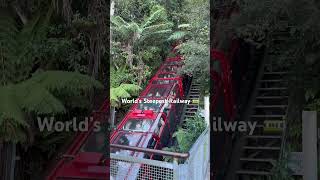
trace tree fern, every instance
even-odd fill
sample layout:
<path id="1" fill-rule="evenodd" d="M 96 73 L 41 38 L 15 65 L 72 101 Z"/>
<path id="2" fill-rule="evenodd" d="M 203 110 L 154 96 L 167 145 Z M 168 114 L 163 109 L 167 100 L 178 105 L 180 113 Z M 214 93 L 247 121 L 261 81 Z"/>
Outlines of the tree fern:
<path id="1" fill-rule="evenodd" d="M 111 106 L 115 107 L 119 107 L 119 106 L 121 103 L 121 99 L 124 98 L 129 98 L 137 94 L 141 88 L 141 87 L 138 86 L 134 84 L 121 84 L 119 87 L 113 88 L 110 89 L 110 96 Z"/>
<path id="2" fill-rule="evenodd" d="M 35 74 L 32 78 L 17 84 L 0 87 L 0 99 L 2 100 L 0 103 L 0 137 L 5 137 L 1 140 L 10 141 L 22 141 L 26 139 L 26 134 L 22 135 L 27 125 L 25 114 L 30 113 L 38 115 L 49 114 L 58 114 L 66 112 L 66 105 L 70 105 L 68 101 L 78 99 L 78 98 L 85 99 L 85 94 L 95 88 L 102 89 L 103 87 L 100 83 L 88 76 L 72 72 L 52 71 Z M 77 105 L 77 107 L 83 107 L 82 103 Z"/>
<path id="3" fill-rule="evenodd" d="M 168 39 L 168 41 L 174 41 L 179 40 L 185 37 L 187 33 L 183 31 L 177 31 L 173 33 Z"/>

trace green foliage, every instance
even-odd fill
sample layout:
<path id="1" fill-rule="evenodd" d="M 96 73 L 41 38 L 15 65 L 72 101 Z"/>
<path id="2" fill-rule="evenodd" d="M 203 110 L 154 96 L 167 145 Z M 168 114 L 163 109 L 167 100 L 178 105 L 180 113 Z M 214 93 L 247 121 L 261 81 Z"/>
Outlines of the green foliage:
<path id="1" fill-rule="evenodd" d="M 46 28 L 51 15 L 53 11 L 48 11 L 47 15 L 41 17 L 40 14 L 31 20 L 20 30 L 18 30 L 18 25 L 12 15 L 9 11 L 3 10 L 5 11 L 1 11 L 0 16 L 1 21 L 0 22 L 0 53 L 1 68 L 0 75 L 0 82 L 3 86 L 8 83 L 17 82 L 26 78 L 31 70 L 35 59 L 33 57 L 36 52 L 32 50 L 35 43 L 39 43 L 46 35 Z"/>
<path id="2" fill-rule="evenodd" d="M 115 107 L 119 107 L 121 103 L 121 99 L 124 98 L 128 98 L 137 95 L 137 94 L 141 88 L 138 86 L 134 84 L 122 84 L 118 87 L 112 88 L 110 90 L 110 96 L 111 106 Z"/>
<path id="3" fill-rule="evenodd" d="M 205 129 L 206 127 L 206 125 L 204 120 L 198 113 L 194 118 L 186 120 L 185 128 L 179 128 L 177 132 L 174 133 L 173 137 L 176 137 L 178 144 L 179 153 L 180 152 L 188 152 L 192 146 L 193 144 Z"/>
<path id="4" fill-rule="evenodd" d="M 134 21 L 140 23 L 142 22 L 145 17 L 149 15 L 151 10 L 153 6 L 157 4 L 156 1 L 152 0 L 118 0 L 116 1 L 115 2 L 115 15 L 122 17 L 127 21 Z"/>
<path id="5" fill-rule="evenodd" d="M 126 43 L 133 43 L 134 45 L 138 45 L 151 38 L 153 39 L 157 37 L 157 38 L 167 34 L 171 32 L 172 23 L 168 22 L 166 18 L 166 12 L 164 8 L 160 7 L 157 6 L 150 16 L 144 20 L 144 22 L 139 25 L 138 23 L 134 22 L 126 22 L 122 17 L 118 16 L 113 17 L 111 21 L 112 23 L 112 29 L 114 33 L 115 39 L 125 44 Z"/>
<path id="6" fill-rule="evenodd" d="M 70 138 L 70 134 L 66 132 L 56 133 L 58 132 L 50 131 L 44 131 L 37 135 L 37 140 L 34 145 L 38 150 L 39 148 L 40 152 L 45 152 L 46 154 L 46 158 L 50 159 L 51 158 L 55 155 L 56 151 L 59 149 L 59 145 L 61 145 L 65 143 L 65 139 Z"/>
<path id="7" fill-rule="evenodd" d="M 186 119 L 185 127 L 184 128 L 180 127 L 173 135 L 174 138 L 176 138 L 176 144 L 170 147 L 166 147 L 161 150 L 176 152 L 187 153 L 198 138 L 203 132 L 205 130 L 207 126 L 203 118 L 198 113 L 192 118 L 190 118 Z M 164 157 L 164 161 L 171 162 L 172 162 L 173 158 L 171 157 Z"/>
<path id="8" fill-rule="evenodd" d="M 288 165 L 289 159 L 289 151 L 285 152 L 283 158 L 280 159 L 275 165 L 271 171 L 272 176 L 267 179 L 271 180 L 294 180 L 294 179 L 290 171 L 290 169 Z"/>
<path id="9" fill-rule="evenodd" d="M 180 29 L 184 30 L 183 33 L 178 36 L 183 36 L 186 34 L 188 34 L 185 42 L 180 45 L 179 51 L 185 58 L 185 65 L 182 70 L 182 73 L 189 73 L 196 74 L 198 80 L 201 84 L 206 94 L 209 92 L 209 70 L 210 64 L 209 37 L 209 15 L 208 2 L 198 1 L 194 1 L 190 0 L 186 9 L 190 13 L 186 14 L 186 18 L 187 24 L 181 24 Z M 177 34 L 182 33 L 178 31 Z"/>
<path id="10" fill-rule="evenodd" d="M 95 88 L 101 89 L 103 87 L 100 83 L 89 77 L 77 73 L 56 71 L 50 71 L 36 74 L 32 78 L 17 84 L 5 86 L 0 86 L 0 99 L 2 100 L 0 104 L 0 125 L 1 129 L 0 133 L 1 137 L 0 141 L 24 142 L 26 139 L 25 131 L 28 127 L 27 118 L 27 114 L 57 114 L 66 112 L 66 105 L 69 105 L 73 107 L 83 107 L 83 104 L 73 101 L 74 105 L 67 102 L 71 99 L 69 98 L 78 99 L 83 98 L 87 93 Z"/>
<path id="11" fill-rule="evenodd" d="M 292 75 L 287 77 L 295 89 L 302 89 L 307 93 L 299 96 L 305 96 L 307 102 L 305 107 L 311 109 L 319 111 L 319 97 L 320 89 L 319 84 L 320 54 L 320 25 L 318 21 L 320 14 L 319 4 L 315 1 L 301 0 L 298 1 L 292 0 L 283 1 L 279 0 L 257 1 L 251 0 L 247 0 L 240 3 L 240 15 L 235 17 L 232 22 L 232 27 L 237 36 L 255 45 L 260 46 L 268 44 L 271 52 L 276 54 L 272 57 L 276 63 L 276 66 L 287 67 Z"/>

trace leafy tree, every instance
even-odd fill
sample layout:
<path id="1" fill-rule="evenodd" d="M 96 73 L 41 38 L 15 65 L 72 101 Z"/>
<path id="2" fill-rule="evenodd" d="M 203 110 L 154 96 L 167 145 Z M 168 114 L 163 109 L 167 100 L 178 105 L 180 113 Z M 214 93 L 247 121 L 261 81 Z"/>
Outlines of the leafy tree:
<path id="1" fill-rule="evenodd" d="M 167 147 L 163 148 L 163 150 L 176 152 L 180 152 L 185 153 L 189 151 L 194 143 L 207 127 L 206 123 L 199 113 L 198 113 L 192 118 L 187 118 L 186 120 L 185 127 L 179 127 L 177 131 L 173 134 L 173 137 L 177 139 L 177 144 L 174 145 L 170 147 Z M 172 157 L 165 157 L 165 161 L 172 161 Z"/>
<path id="2" fill-rule="evenodd" d="M 153 8 L 151 15 L 142 23 L 140 25 L 135 22 L 129 22 L 131 23 L 126 22 L 123 18 L 119 16 L 115 16 L 112 20 L 112 29 L 115 40 L 121 42 L 121 46 L 123 46 L 123 50 L 127 55 L 126 62 L 131 69 L 133 67 L 133 63 L 135 51 L 133 51 L 143 47 L 140 47 L 149 40 L 149 46 L 154 42 L 158 42 L 165 39 L 164 37 L 171 32 L 172 23 L 168 22 L 166 16 L 166 10 L 162 7 L 157 6 Z"/>
<path id="3" fill-rule="evenodd" d="M 0 87 L 0 95 L 3 100 L 0 105 L 1 119 L 0 118 L 1 126 L 1 141 L 20 142 L 24 142 L 28 136 L 23 135 L 23 129 L 29 126 L 26 120 L 30 114 L 35 114 L 39 115 L 48 114 L 57 114 L 66 112 L 66 105 L 73 107 L 83 107 L 83 104 L 78 104 L 79 102 L 70 104 L 67 100 L 74 99 L 80 99 L 79 96 L 96 88 L 102 88 L 102 85 L 91 78 L 84 75 L 77 74 L 77 73 L 57 71 L 48 71 L 36 74 L 31 78 L 20 83 Z"/>
<path id="4" fill-rule="evenodd" d="M 84 1 L 78 5 L 72 5 L 70 1 L 54 0 L 56 1 L 43 0 L 27 1 L 23 0 L 11 1 L 3 0 L 1 5 L 0 16 L 0 128 L 0 143 L 7 144 L 18 149 L 24 144 L 27 152 L 21 161 L 25 165 L 31 167 L 39 162 L 27 161 L 28 157 L 37 148 L 41 149 L 40 153 L 47 153 L 51 155 L 56 152 L 56 145 L 61 144 L 61 139 L 66 139 L 65 134 L 46 135 L 37 131 L 34 120 L 38 116 L 55 115 L 64 116 L 77 110 L 84 110 L 90 107 L 89 97 L 97 89 L 103 89 L 102 85 L 93 78 L 79 73 L 66 71 L 75 71 L 88 74 L 98 79 L 97 74 L 101 74 L 101 61 L 104 47 L 102 43 L 106 38 L 104 22 L 103 11 L 99 11 L 105 1 L 99 4 L 99 0 L 91 1 Z M 80 17 L 85 20 L 82 24 L 77 21 L 78 14 L 72 14 L 77 8 Z M 45 144 L 51 142 L 52 149 L 44 149 Z M 11 151 L 3 150 L 9 154 L 1 154 L 12 158 Z M 39 168 L 32 173 L 34 178 L 39 173 Z M 38 159 L 43 166 L 43 160 L 50 157 L 42 157 Z M 88 26 L 93 27 L 92 24 L 96 24 L 93 28 L 87 30 Z M 84 28 L 83 24 L 88 24 Z M 90 60 L 88 64 L 87 56 Z"/>
<path id="5" fill-rule="evenodd" d="M 148 16 L 151 12 L 152 7 L 158 4 L 155 0 L 119 0 L 115 1 L 115 15 L 118 16 L 122 17 L 125 21 L 130 21 L 134 22 L 141 23 L 145 20 L 143 19 Z"/>
<path id="6" fill-rule="evenodd" d="M 185 65 L 182 70 L 182 72 L 187 74 L 191 73 L 195 75 L 204 88 L 202 88 L 207 94 L 209 91 L 209 65 L 210 61 L 209 44 L 209 13 L 208 4 L 209 2 L 201 0 L 190 0 L 186 1 L 187 5 L 185 11 L 189 13 L 186 14 L 186 18 L 187 24 L 181 24 L 179 28 L 185 30 L 176 32 L 175 38 L 181 38 L 183 37 L 187 40 L 181 44 L 179 48 L 179 52 L 185 57 Z"/>

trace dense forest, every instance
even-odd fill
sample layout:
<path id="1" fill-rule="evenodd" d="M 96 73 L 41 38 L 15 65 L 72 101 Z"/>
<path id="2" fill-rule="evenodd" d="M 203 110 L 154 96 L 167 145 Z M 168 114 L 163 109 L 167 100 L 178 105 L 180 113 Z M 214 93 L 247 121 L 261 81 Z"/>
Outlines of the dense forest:
<path id="1" fill-rule="evenodd" d="M 209 73 L 209 2 L 202 0 L 186 0 L 180 1 L 176 0 L 172 1 L 162 0 L 119 0 L 111 3 L 111 49 L 110 72 L 110 87 L 111 105 L 114 111 L 120 112 L 127 109 L 126 105 L 121 104 L 121 98 L 135 97 L 146 85 L 148 81 L 159 67 L 165 58 L 170 55 L 169 52 L 172 44 L 179 42 L 178 50 L 185 58 L 185 65 L 181 73 L 190 73 L 199 74 L 199 80 L 205 88 L 204 91 L 208 92 Z"/>
<path id="2" fill-rule="evenodd" d="M 0 1 L 0 124 L 0 144 L 2 164 L 0 169 L 4 171 L 9 167 L 15 166 L 15 179 L 43 179 L 42 175 L 50 160 L 55 156 L 61 146 L 69 140 L 73 132 L 40 131 L 37 122 L 37 118 L 55 117 L 55 121 L 70 121 L 75 117 L 79 119 L 90 114 L 91 110 L 104 100 L 103 91 L 107 85 L 107 75 L 108 37 L 108 4 L 103 0 L 84 1 L 54 0 L 27 0 L 7 1 Z M 6 180 L 8 170 L 0 173 Z M 12 159 L 17 159 L 16 164 L 12 164 Z M 96 98 L 102 99 L 97 103 Z"/>

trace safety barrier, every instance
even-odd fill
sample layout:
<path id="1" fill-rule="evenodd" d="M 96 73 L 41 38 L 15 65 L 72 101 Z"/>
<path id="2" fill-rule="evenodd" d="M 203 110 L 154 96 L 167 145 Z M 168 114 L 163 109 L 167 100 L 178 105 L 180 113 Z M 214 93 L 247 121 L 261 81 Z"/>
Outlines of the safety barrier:
<path id="1" fill-rule="evenodd" d="M 186 157 L 187 158 L 184 163 L 178 164 L 178 161 L 174 160 L 174 162 L 167 162 L 142 158 L 111 153 L 110 158 L 110 180 L 150 180 L 148 179 L 156 180 L 191 180 L 198 179 L 203 180 L 208 179 L 209 165 L 209 153 L 210 155 L 209 148 L 209 127 L 207 127 L 205 131 L 201 134 L 190 150 L 188 156 L 180 156 L 180 158 Z M 170 155 L 169 151 L 167 154 Z"/>

